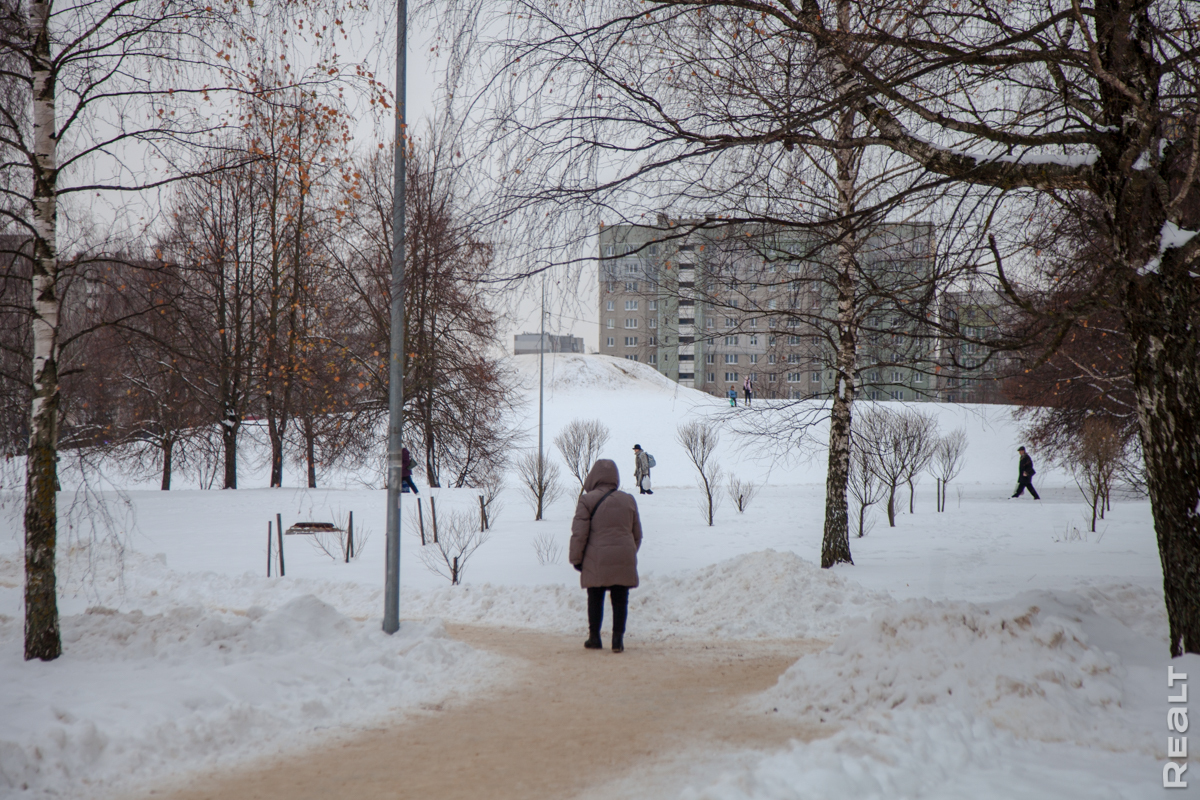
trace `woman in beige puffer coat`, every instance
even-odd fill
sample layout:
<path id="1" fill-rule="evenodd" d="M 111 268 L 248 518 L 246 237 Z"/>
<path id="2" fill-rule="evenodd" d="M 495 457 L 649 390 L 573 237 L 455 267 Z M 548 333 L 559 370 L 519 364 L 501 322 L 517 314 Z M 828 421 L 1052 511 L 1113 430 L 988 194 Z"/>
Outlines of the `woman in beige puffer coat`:
<path id="1" fill-rule="evenodd" d="M 591 469 L 584 483 L 584 494 L 580 497 L 572 524 L 569 560 L 581 573 L 581 586 L 588 590 L 589 639 L 584 643 L 588 649 L 602 649 L 600 635 L 605 591 L 609 592 L 613 609 L 612 650 L 616 652 L 623 652 L 623 635 L 626 625 L 629 589 L 638 586 L 637 554 L 643 536 L 636 501 L 630 494 L 618 491 L 619 475 L 615 461 L 601 458 Z"/>

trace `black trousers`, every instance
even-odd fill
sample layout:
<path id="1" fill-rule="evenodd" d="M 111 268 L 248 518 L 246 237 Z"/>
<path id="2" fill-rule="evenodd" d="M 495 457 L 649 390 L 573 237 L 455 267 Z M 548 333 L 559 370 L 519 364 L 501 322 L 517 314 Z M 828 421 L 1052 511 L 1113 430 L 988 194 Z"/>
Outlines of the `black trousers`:
<path id="1" fill-rule="evenodd" d="M 609 586 L 607 587 L 591 587 L 587 588 L 588 598 L 588 611 L 589 631 L 592 636 L 599 636 L 603 618 L 603 611 L 605 592 L 610 592 L 613 612 L 613 636 L 623 636 L 626 626 L 628 606 L 629 587 L 623 586 Z"/>
<path id="2" fill-rule="evenodd" d="M 1021 496 L 1026 488 L 1027 488 L 1035 500 L 1040 498 L 1037 492 L 1034 488 L 1031 482 L 1031 476 L 1021 476 L 1019 479 L 1016 491 L 1013 496 L 1017 497 Z"/>

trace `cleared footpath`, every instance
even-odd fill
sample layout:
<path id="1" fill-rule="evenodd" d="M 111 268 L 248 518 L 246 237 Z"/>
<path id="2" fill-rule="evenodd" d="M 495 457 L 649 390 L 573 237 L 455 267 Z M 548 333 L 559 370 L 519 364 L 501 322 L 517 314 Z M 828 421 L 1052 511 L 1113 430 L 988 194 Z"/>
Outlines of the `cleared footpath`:
<path id="1" fill-rule="evenodd" d="M 769 687 L 797 658 L 826 646 L 814 641 L 717 641 L 677 640 L 643 643 L 628 638 L 624 654 L 582 649 L 582 638 L 524 630 L 448 625 L 451 634 L 470 645 L 512 658 L 513 679 L 488 693 L 454 699 L 388 726 L 341 736 L 314 750 L 268 761 L 255 762 L 230 773 L 188 776 L 188 788 L 154 790 L 148 797 L 178 800 L 301 800 L 321 798 L 459 800 L 517 800 L 571 798 L 627 777 L 632 770 L 645 770 L 686 753 L 782 747 L 791 739 L 809 740 L 831 733 L 831 729 L 782 721 L 776 715 L 745 711 L 742 700 Z"/>

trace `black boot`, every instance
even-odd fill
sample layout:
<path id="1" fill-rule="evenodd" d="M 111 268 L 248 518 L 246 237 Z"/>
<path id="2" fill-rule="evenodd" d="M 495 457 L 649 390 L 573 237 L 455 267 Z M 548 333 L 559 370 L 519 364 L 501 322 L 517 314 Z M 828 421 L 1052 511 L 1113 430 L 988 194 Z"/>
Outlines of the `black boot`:
<path id="1" fill-rule="evenodd" d="M 602 649 L 603 647 L 601 639 L 598 633 L 592 633 L 584 643 L 584 647 L 588 649 Z"/>
<path id="2" fill-rule="evenodd" d="M 623 652 L 623 634 L 618 634 L 614 633 L 612 637 L 612 652 L 617 653 Z"/>

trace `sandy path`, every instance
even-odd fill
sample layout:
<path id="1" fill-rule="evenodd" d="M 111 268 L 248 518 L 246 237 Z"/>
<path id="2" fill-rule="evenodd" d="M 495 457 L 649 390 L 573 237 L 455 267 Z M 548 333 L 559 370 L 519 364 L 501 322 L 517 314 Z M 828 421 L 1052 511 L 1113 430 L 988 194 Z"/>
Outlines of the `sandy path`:
<path id="1" fill-rule="evenodd" d="M 748 713 L 737 708 L 746 695 L 767 689 L 796 658 L 825 646 L 817 642 L 631 642 L 623 654 L 582 649 L 582 637 L 487 627 L 448 626 L 452 635 L 472 645 L 518 659 L 516 679 L 486 696 L 453 700 L 392 727 L 362 732 L 317 750 L 219 775 L 191 777 L 192 788 L 172 793 L 161 789 L 150 796 L 178 800 L 251 800 L 349 797 L 358 800 L 413 798 L 445 800 L 519 800 L 568 798 L 689 749 L 772 748 L 794 738 L 813 739 L 828 732 L 781 721 L 776 715 Z"/>

